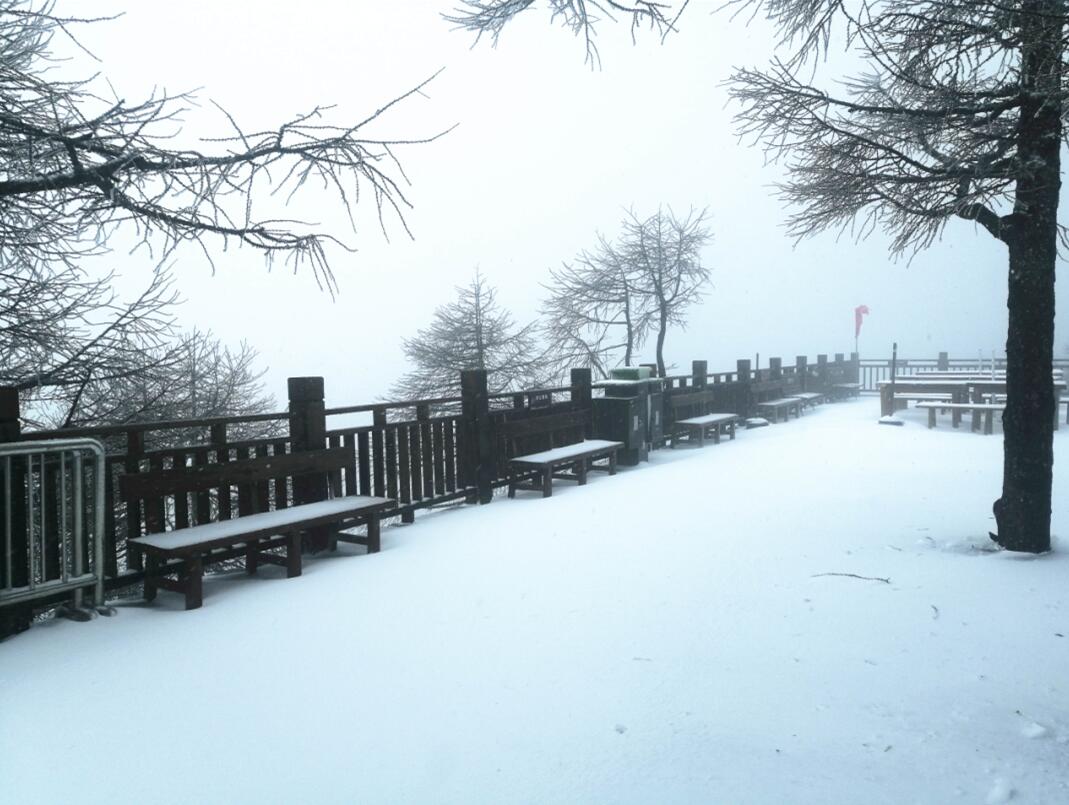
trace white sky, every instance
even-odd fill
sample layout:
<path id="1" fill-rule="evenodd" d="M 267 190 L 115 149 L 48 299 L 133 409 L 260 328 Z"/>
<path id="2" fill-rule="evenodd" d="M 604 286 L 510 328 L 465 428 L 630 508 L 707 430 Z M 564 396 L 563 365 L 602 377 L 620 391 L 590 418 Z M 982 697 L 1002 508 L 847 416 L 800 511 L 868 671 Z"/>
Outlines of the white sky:
<path id="1" fill-rule="evenodd" d="M 683 19 L 682 32 L 663 46 L 650 34 L 632 46 L 627 26 L 601 26 L 602 71 L 587 68 L 581 43 L 535 10 L 507 30 L 498 48 L 479 44 L 439 19 L 449 0 L 305 0 L 299 4 L 269 0 L 63 0 L 80 14 L 125 11 L 124 17 L 81 32 L 120 95 L 134 102 L 157 85 L 173 92 L 199 88 L 203 107 L 187 117 L 187 131 L 205 136 L 226 134 L 227 123 L 207 101 L 215 100 L 248 129 L 271 125 L 318 105 L 336 104 L 336 121 L 352 122 L 444 67 L 424 98 L 413 98 L 376 132 L 399 138 L 423 137 L 458 123 L 458 129 L 433 144 L 411 147 L 399 153 L 410 180 L 412 242 L 394 225 L 388 245 L 371 219 L 353 237 L 332 198 L 305 192 L 290 206 L 293 217 L 325 222 L 360 250 L 330 254 L 341 292 L 335 301 L 318 289 L 310 273 L 292 277 L 280 268 L 268 275 L 261 257 L 249 249 L 215 253 L 218 274 L 192 246 L 180 254 L 177 272 L 187 303 L 181 310 L 182 323 L 210 328 L 229 342 L 245 337 L 263 354 L 268 389 L 284 401 L 286 376 L 324 374 L 329 404 L 371 402 L 406 368 L 399 341 L 427 324 L 434 310 L 478 266 L 500 289 L 500 300 L 522 321 L 535 316 L 547 270 L 595 243 L 596 230 L 613 236 L 623 208 L 709 207 L 715 238 L 706 256 L 714 285 L 686 331 L 669 333 L 667 360 L 688 368 L 692 358 L 707 358 L 711 370 L 730 370 L 738 357 L 780 355 L 789 364 L 797 354 L 848 352 L 853 348 L 853 307 L 864 302 L 872 311 L 860 338 L 862 356 L 888 356 L 892 339 L 908 357 L 933 357 L 942 348 L 963 356 L 1005 348 L 1005 248 L 966 222 L 951 223 L 943 243 L 907 261 L 892 262 L 879 234 L 859 244 L 831 233 L 795 246 L 781 226 L 787 214 L 770 187 L 779 175 L 758 150 L 736 142 L 723 82 L 734 65 L 762 65 L 772 53 L 772 37 L 759 21 L 748 26 L 694 6 Z M 139 272 L 143 259 L 119 258 L 127 274 Z M 1061 327 L 1056 352 L 1069 352 L 1069 334 Z"/>

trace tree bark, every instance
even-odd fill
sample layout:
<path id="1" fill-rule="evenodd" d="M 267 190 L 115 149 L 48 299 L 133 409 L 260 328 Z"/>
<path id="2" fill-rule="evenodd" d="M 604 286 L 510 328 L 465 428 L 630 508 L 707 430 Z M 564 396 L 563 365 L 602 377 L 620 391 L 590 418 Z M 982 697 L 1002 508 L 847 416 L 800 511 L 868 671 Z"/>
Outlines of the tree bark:
<path id="1" fill-rule="evenodd" d="M 1017 135 L 1021 173 L 1017 182 L 1014 209 L 1006 239 L 1009 249 L 1007 364 L 1007 405 L 1004 417 L 1004 472 L 1002 496 L 993 504 L 998 532 L 991 537 L 1005 549 L 1038 553 L 1050 550 L 1050 539 L 1055 401 L 1052 379 L 1054 335 L 1055 267 L 1057 256 L 1057 216 L 1059 199 L 1061 126 L 1060 73 L 1063 52 L 1060 15 L 1064 4 L 1059 0 L 1037 0 L 1024 4 L 1022 18 L 1022 41 L 1026 43 L 1022 60 L 1022 106 Z"/>
<path id="2" fill-rule="evenodd" d="M 658 373 L 660 377 L 666 376 L 666 369 L 663 354 L 663 350 L 667 329 L 667 313 L 662 302 L 657 339 L 656 354 L 656 358 L 658 369 Z"/>

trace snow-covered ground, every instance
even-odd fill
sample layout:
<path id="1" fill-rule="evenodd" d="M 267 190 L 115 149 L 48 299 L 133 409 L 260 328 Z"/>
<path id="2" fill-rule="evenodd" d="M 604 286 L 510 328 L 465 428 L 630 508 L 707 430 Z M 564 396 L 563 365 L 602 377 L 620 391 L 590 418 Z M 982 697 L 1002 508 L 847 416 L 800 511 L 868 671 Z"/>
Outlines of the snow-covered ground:
<path id="1" fill-rule="evenodd" d="M 0 645 L 0 801 L 7 803 L 403 803 L 833 803 L 1069 803 L 1069 473 L 1055 467 L 1055 553 L 1040 558 L 989 552 L 990 504 L 1000 490 L 1001 438 L 941 428 L 931 431 L 910 411 L 904 429 L 877 426 L 878 404 L 872 398 L 818 409 L 795 422 L 742 433 L 734 443 L 654 453 L 652 464 L 611 477 L 596 474 L 586 488 L 559 483 L 551 500 L 527 496 L 432 514 L 384 531 L 384 552 L 308 559 L 303 577 L 286 581 L 266 567 L 256 579 L 238 575 L 208 581 L 203 610 L 179 612 L 180 597 L 163 592 L 154 606 L 124 605 L 116 618 L 46 624 Z M 1056 437 L 1058 458 L 1069 452 L 1069 430 Z"/>

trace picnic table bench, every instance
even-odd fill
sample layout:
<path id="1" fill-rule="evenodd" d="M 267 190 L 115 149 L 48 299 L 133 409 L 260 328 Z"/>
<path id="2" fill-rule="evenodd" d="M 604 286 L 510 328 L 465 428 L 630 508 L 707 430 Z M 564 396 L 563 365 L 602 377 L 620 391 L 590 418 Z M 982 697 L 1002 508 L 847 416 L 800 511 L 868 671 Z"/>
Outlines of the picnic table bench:
<path id="1" fill-rule="evenodd" d="M 996 403 L 957 403 L 941 401 L 933 401 L 929 402 L 918 402 L 917 408 L 928 409 L 928 427 L 933 429 L 936 425 L 936 409 L 951 410 L 953 428 L 958 428 L 963 413 L 969 410 L 972 414 L 971 431 L 979 431 L 981 415 L 983 419 L 983 434 L 988 435 L 993 434 L 993 416 L 996 411 L 1004 412 L 1006 404 Z"/>
<path id="2" fill-rule="evenodd" d="M 939 401 L 954 402 L 954 394 L 947 392 L 896 392 L 893 398 L 895 402 L 905 402 L 907 406 L 909 401 L 922 402 L 935 402 Z"/>
<path id="3" fill-rule="evenodd" d="M 243 546 L 247 573 L 254 574 L 261 563 L 283 565 L 289 578 L 301 575 L 301 533 L 310 529 L 334 525 L 344 528 L 367 523 L 366 537 L 333 532 L 328 543 L 333 549 L 338 539 L 366 545 L 370 553 L 380 550 L 380 514 L 395 504 L 387 498 L 354 495 L 291 506 L 287 479 L 323 478 L 326 489 L 326 474 L 346 467 L 350 451 L 341 447 L 152 471 L 127 473 L 120 477 L 120 489 L 129 509 L 144 508 L 146 524 L 143 534 L 140 518 L 131 518 L 128 550 L 145 559 L 144 599 L 153 601 L 159 588 L 184 594 L 186 610 L 198 608 L 203 603 L 202 569 L 214 550 Z M 189 496 L 202 497 L 213 490 L 229 504 L 233 486 L 238 486 L 238 517 L 211 521 L 210 505 L 194 505 L 200 523 L 190 524 Z M 166 531 L 166 512 L 174 510 L 175 529 Z M 275 509 L 270 511 L 270 491 L 273 487 Z"/>
<path id="4" fill-rule="evenodd" d="M 727 434 L 730 440 L 735 439 L 737 424 L 743 420 L 739 415 L 731 413 L 712 413 L 704 415 L 678 420 L 674 424 L 671 440 L 671 448 L 675 448 L 677 441 L 681 436 L 686 436 L 689 442 L 697 441 L 699 447 L 704 446 L 706 435 L 711 434 L 713 438 L 714 443 L 718 444 L 722 435 Z"/>
<path id="5" fill-rule="evenodd" d="M 793 396 L 763 401 L 756 404 L 757 413 L 761 414 L 770 415 L 772 422 L 779 422 L 779 418 L 782 413 L 784 421 L 788 421 L 792 411 L 797 419 L 801 414 L 802 401 L 799 397 Z"/>
<path id="6" fill-rule="evenodd" d="M 552 496 L 552 480 L 573 480 L 584 486 L 590 471 L 604 471 L 613 476 L 616 472 L 618 450 L 624 446 L 623 442 L 584 438 L 587 425 L 587 413 L 580 410 L 547 415 L 540 415 L 503 423 L 498 430 L 504 442 L 510 476 L 507 495 L 513 499 L 517 490 L 541 491 L 544 498 Z M 549 441 L 549 448 L 532 452 L 524 452 L 530 445 Z M 571 473 L 561 472 L 566 468 L 571 468 Z M 594 463 L 605 460 L 604 466 Z"/>

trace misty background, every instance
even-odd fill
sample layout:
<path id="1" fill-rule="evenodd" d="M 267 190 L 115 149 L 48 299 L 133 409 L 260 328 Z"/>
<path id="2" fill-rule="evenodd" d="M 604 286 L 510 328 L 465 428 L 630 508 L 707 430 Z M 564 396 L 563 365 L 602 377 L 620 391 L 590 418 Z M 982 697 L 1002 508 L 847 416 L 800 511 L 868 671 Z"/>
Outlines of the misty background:
<path id="1" fill-rule="evenodd" d="M 686 370 L 694 358 L 708 359 L 710 371 L 732 370 L 736 358 L 781 356 L 852 351 L 854 306 L 871 307 L 859 342 L 862 357 L 888 358 L 893 339 L 905 357 L 932 358 L 942 349 L 961 357 L 1003 355 L 1006 329 L 1006 248 L 968 221 L 951 221 L 941 242 L 914 257 L 892 258 L 879 231 L 858 243 L 851 233 L 830 233 L 795 244 L 782 227 L 787 213 L 772 187 L 782 170 L 765 164 L 763 152 L 737 140 L 723 82 L 733 66 L 765 64 L 776 42 L 763 22 L 734 20 L 695 4 L 665 44 L 648 31 L 632 42 L 627 24 L 599 26 L 600 71 L 585 64 L 583 44 L 535 9 L 507 28 L 497 49 L 454 30 L 439 15 L 452 4 L 427 1 L 309 0 L 299 4 L 248 0 L 125 3 L 89 0 L 78 3 L 77 14 L 124 14 L 117 19 L 78 31 L 121 98 L 136 102 L 157 87 L 175 93 L 199 88 L 200 107 L 186 115 L 184 137 L 226 136 L 231 130 L 216 101 L 247 130 L 257 130 L 319 105 L 334 105 L 331 121 L 357 121 L 445 67 L 424 93 L 394 108 L 373 131 L 384 138 L 421 139 L 457 127 L 433 143 L 397 148 L 413 206 L 405 216 L 414 241 L 396 218 L 385 217 L 386 242 L 369 197 L 362 199 L 354 236 L 335 196 L 307 187 L 290 203 L 289 216 L 320 223 L 359 251 L 328 253 L 339 287 L 335 297 L 318 287 L 310 271 L 266 270 L 262 255 L 209 240 L 216 271 L 195 245 L 180 249 L 174 271 L 186 302 L 177 310 L 181 326 L 211 329 L 228 344 L 245 338 L 261 353 L 266 389 L 283 402 L 287 375 L 324 375 L 329 404 L 367 402 L 382 396 L 407 367 L 400 342 L 428 324 L 435 310 L 480 268 L 520 324 L 536 317 L 549 269 L 596 245 L 596 232 L 615 238 L 626 207 L 646 216 L 663 203 L 678 211 L 708 207 L 714 239 L 704 255 L 713 277 L 704 302 L 690 311 L 688 329 L 669 332 L 665 358 Z M 145 282 L 152 262 L 147 253 L 123 254 L 118 239 L 108 265 L 119 269 L 132 290 Z M 1069 335 L 1062 324 L 1057 331 L 1056 355 L 1069 354 Z M 83 73 L 88 57 L 77 52 L 72 69 Z M 652 360 L 652 343 L 640 357 Z"/>

